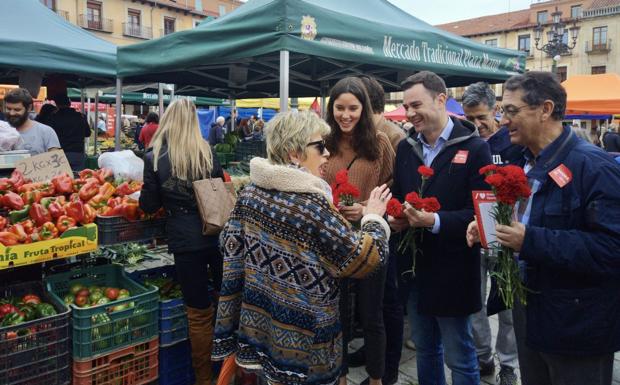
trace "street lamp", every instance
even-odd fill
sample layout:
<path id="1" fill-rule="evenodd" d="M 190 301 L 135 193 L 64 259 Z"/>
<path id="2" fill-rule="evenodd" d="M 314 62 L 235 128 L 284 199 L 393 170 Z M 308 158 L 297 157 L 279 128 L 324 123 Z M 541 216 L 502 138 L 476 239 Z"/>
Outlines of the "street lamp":
<path id="1" fill-rule="evenodd" d="M 540 23 L 534 28 L 535 36 L 535 48 L 546 53 L 553 58 L 552 72 L 557 75 L 557 63 L 563 54 L 570 54 L 571 50 L 575 47 L 580 27 L 577 26 L 577 20 L 574 20 L 572 26 L 569 28 L 571 43 L 565 42 L 564 43 L 563 38 L 566 33 L 566 24 L 561 21 L 562 12 L 555 7 L 555 11 L 551 14 L 553 23 L 550 26 L 550 28 L 547 32 L 547 43 L 541 45 L 540 43 L 544 28 Z"/>

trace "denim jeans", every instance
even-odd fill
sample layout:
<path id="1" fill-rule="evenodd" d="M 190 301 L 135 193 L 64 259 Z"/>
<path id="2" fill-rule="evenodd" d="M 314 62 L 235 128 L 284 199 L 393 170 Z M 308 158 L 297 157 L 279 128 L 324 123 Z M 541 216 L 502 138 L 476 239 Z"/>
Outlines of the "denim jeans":
<path id="1" fill-rule="evenodd" d="M 411 285 L 411 290 L 409 294 L 408 311 L 412 331 L 412 335 L 416 348 L 418 379 L 419 385 L 446 385 L 443 360 L 452 372 L 452 385 L 480 385 L 480 379 L 476 351 L 474 344 L 470 316 L 444 317 L 421 315 L 417 313 L 418 291 L 414 280 Z"/>

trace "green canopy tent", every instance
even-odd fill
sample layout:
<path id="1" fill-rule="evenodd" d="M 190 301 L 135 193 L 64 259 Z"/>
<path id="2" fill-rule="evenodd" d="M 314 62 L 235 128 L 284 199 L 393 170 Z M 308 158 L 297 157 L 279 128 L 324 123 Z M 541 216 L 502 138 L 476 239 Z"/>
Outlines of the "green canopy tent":
<path id="1" fill-rule="evenodd" d="M 159 39 L 118 48 L 118 74 L 126 83 L 156 81 L 177 84 L 176 93 L 204 94 L 234 99 L 239 98 L 280 96 L 285 111 L 288 96 L 308 96 L 325 95 L 330 87 L 340 78 L 351 75 L 370 74 L 376 77 L 388 91 L 399 90 L 399 83 L 413 73 L 422 70 L 431 70 L 443 76 L 449 86 L 458 86 L 481 80 L 500 82 L 514 74 L 523 72 L 525 68 L 525 56 L 521 52 L 489 47 L 438 29 L 408 14 L 384 0 L 251 0 L 231 13 L 190 30 L 177 32 Z"/>
<path id="2" fill-rule="evenodd" d="M 123 92 L 121 96 L 122 102 L 124 104 L 132 104 L 155 105 L 159 104 L 159 95 L 153 92 L 158 90 L 148 89 L 143 92 Z M 217 106 L 228 105 L 222 98 L 216 98 L 189 96 L 183 96 L 190 99 L 198 106 Z M 99 94 L 99 102 L 101 103 L 112 104 L 116 102 L 116 94 L 114 89 L 112 92 L 107 92 L 107 90 L 103 90 L 103 92 Z M 73 100 L 79 100 L 81 96 L 81 90 L 76 88 L 70 88 L 68 91 L 68 96 Z M 170 94 L 165 94 L 163 97 L 165 103 L 169 104 L 172 98 Z"/>
<path id="3" fill-rule="evenodd" d="M 28 70 L 47 74 L 54 73 L 62 74 L 69 84 L 81 87 L 97 84 L 114 84 L 116 76 L 116 46 L 70 23 L 43 5 L 37 0 L 1 0 L 0 5 L 0 24 L 2 28 L 0 35 L 0 81 L 5 82 L 17 83 L 21 71 Z"/>

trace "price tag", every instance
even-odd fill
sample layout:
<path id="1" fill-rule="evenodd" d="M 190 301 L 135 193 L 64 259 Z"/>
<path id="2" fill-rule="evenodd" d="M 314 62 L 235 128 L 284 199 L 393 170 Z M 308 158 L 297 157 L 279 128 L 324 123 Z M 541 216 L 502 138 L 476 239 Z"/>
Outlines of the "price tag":
<path id="1" fill-rule="evenodd" d="M 66 173 L 71 176 L 73 175 L 68 161 L 63 150 L 53 150 L 48 152 L 44 153 L 16 162 L 15 168 L 23 173 L 24 177 L 33 181 L 34 182 L 48 182 L 54 177 L 61 174 Z"/>

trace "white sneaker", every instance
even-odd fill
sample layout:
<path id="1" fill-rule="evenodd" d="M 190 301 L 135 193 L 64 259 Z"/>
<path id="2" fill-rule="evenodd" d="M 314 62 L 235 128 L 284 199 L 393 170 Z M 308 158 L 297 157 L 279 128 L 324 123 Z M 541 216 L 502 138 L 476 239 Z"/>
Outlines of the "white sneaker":
<path id="1" fill-rule="evenodd" d="M 404 344 L 406 348 L 410 349 L 411 350 L 416 350 L 416 347 L 414 343 L 411 339 L 407 339 Z"/>

